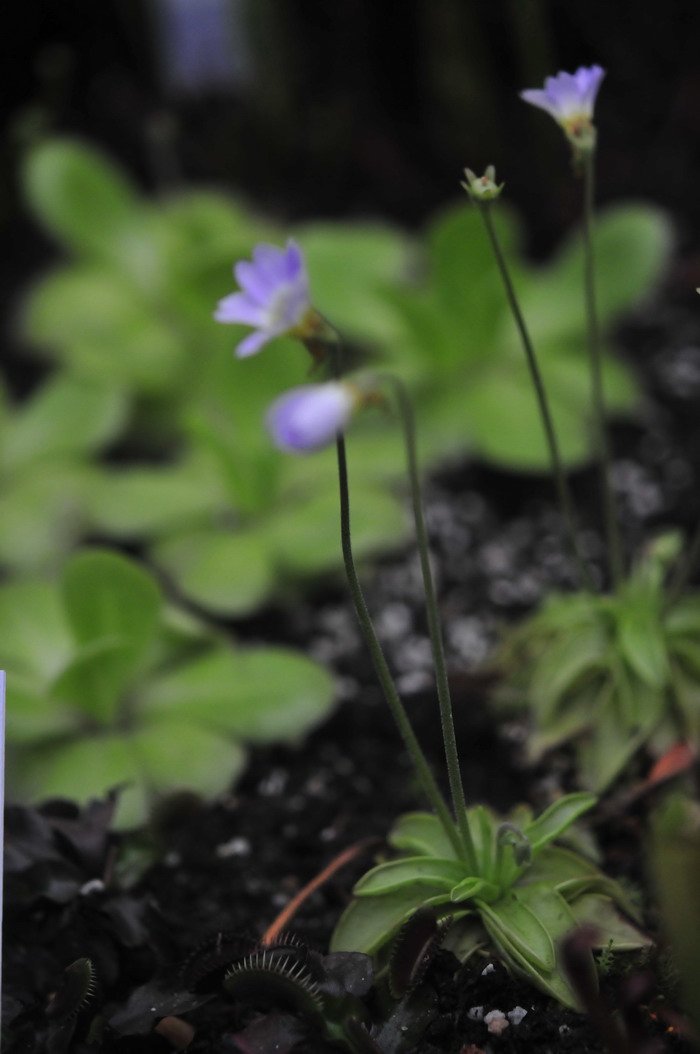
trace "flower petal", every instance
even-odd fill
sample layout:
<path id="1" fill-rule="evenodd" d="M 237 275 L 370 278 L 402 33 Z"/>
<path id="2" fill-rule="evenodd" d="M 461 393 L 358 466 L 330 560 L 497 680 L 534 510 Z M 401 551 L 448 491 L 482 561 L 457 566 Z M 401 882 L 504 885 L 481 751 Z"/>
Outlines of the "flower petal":
<path id="1" fill-rule="evenodd" d="M 246 293 L 230 294 L 219 301 L 214 315 L 215 321 L 232 324 L 239 323 L 256 326 L 260 325 L 264 317 L 260 306 L 254 303 Z"/>
<path id="2" fill-rule="evenodd" d="M 255 265 L 262 277 L 274 284 L 286 281 L 286 255 L 284 250 L 276 246 L 264 243 L 255 247 L 253 251 L 253 260 Z"/>
<path id="3" fill-rule="evenodd" d="M 263 307 L 275 289 L 276 282 L 261 271 L 255 264 L 248 261 L 241 261 L 234 266 L 234 275 L 240 287 L 255 301 Z"/>
<path id="4" fill-rule="evenodd" d="M 238 358 L 245 358 L 257 354 L 265 345 L 271 341 L 276 334 L 265 330 L 256 330 L 241 341 L 236 348 L 235 355 Z"/>
<path id="5" fill-rule="evenodd" d="M 520 98 L 529 103 L 548 112 L 553 117 L 558 120 L 559 116 L 558 110 L 555 104 L 553 104 L 548 93 L 541 89 L 530 89 L 519 92 Z"/>

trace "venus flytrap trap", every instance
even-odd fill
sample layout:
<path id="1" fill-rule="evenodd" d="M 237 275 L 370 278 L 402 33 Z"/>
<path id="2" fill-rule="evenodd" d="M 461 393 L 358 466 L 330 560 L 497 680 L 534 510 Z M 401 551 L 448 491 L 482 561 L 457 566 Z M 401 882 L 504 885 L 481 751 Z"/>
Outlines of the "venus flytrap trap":
<path id="1" fill-rule="evenodd" d="M 350 590 L 357 617 L 386 700 L 413 765 L 421 789 L 434 813 L 414 813 L 400 818 L 388 840 L 398 855 L 370 870 L 355 887 L 353 899 L 336 928 L 331 947 L 334 952 L 380 953 L 397 931 L 420 911 L 431 910 L 437 918 L 454 922 L 449 945 L 464 960 L 485 944 L 494 947 L 510 967 L 568 1006 L 577 1005 L 557 957 L 557 943 L 580 922 L 601 925 L 603 944 L 617 949 L 642 947 L 647 939 L 616 910 L 627 904 L 620 888 L 577 851 L 552 845 L 576 820 L 596 803 L 593 795 L 582 793 L 564 797 L 535 819 L 524 806 L 503 822 L 482 805 L 467 808 L 462 784 L 447 675 L 421 499 L 413 411 L 405 384 L 393 376 L 375 379 L 390 388 L 404 437 L 425 594 L 452 808 L 444 800 L 397 691 L 378 640 L 361 587 L 353 555 L 347 461 L 344 432 L 357 406 L 380 400 L 379 388 L 354 388 L 343 375 L 342 351 L 331 327 L 320 342 L 312 335 L 309 350 L 318 364 L 327 358 L 332 381 L 292 390 L 276 402 L 267 415 L 274 443 L 296 454 L 313 452 L 335 439 L 339 477 L 341 542 Z M 282 250 L 277 250 L 278 265 L 273 282 L 268 269 L 264 300 L 279 303 L 286 294 L 290 277 L 282 268 Z M 257 312 L 249 314 L 249 324 L 259 327 L 256 351 L 267 342 L 266 319 Z M 491 175 L 479 184 L 487 194 L 498 190 Z M 238 268 L 249 289 L 258 275 Z M 295 315 L 289 315 L 287 333 L 298 325 Z M 258 252 L 254 262 L 270 261 L 270 254 Z"/>

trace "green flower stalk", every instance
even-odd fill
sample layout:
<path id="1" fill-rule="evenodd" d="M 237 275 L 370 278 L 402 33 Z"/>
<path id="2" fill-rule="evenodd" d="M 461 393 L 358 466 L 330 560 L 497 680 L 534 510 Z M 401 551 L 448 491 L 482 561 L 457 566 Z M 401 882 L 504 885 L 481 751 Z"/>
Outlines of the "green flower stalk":
<path id="1" fill-rule="evenodd" d="M 595 434 L 601 468 L 601 487 L 608 555 L 613 586 L 620 585 L 624 571 L 620 534 L 611 481 L 611 460 L 605 425 L 605 408 L 599 323 L 596 303 L 593 228 L 594 196 L 594 162 L 597 134 L 593 119 L 594 104 L 605 72 L 600 66 L 580 67 L 573 75 L 563 72 L 546 79 L 544 89 L 529 89 L 520 93 L 522 99 L 550 114 L 563 130 L 571 147 L 574 168 L 583 177 L 583 221 L 585 264 L 584 282 L 591 378 L 591 389 Z"/>
<path id="2" fill-rule="evenodd" d="M 359 624 L 387 702 L 412 761 L 423 792 L 432 806 L 453 849 L 459 858 L 469 858 L 468 846 L 460 836 L 418 741 L 395 685 L 372 623 L 356 569 L 352 548 L 350 502 L 344 432 L 355 411 L 365 403 L 377 400 L 374 393 L 343 380 L 340 341 L 337 333 L 313 307 L 310 300 L 306 263 L 299 247 L 290 239 L 285 251 L 269 244 L 255 247 L 252 262 L 238 262 L 233 271 L 242 289 L 219 302 L 214 318 L 225 323 L 244 323 L 255 328 L 238 346 L 235 355 L 244 358 L 256 354 L 275 337 L 285 334 L 296 337 L 304 343 L 316 364 L 329 363 L 333 379 L 324 383 L 302 386 L 284 394 L 269 409 L 266 422 L 274 443 L 285 452 L 302 454 L 318 450 L 335 439 L 338 464 L 342 552 L 351 594 Z"/>
<path id="3" fill-rule="evenodd" d="M 510 308 L 518 330 L 536 395 L 550 455 L 551 465 L 559 502 L 564 518 L 569 542 L 576 564 L 581 587 L 591 592 L 595 590 L 590 570 L 581 552 L 577 522 L 574 506 L 559 450 L 559 446 L 543 378 L 533 343 L 523 315 L 491 214 L 492 203 L 499 197 L 504 185 L 496 185 L 494 167 L 489 165 L 483 177 L 477 177 L 469 168 L 465 169 L 467 180 L 462 185 L 477 206 L 499 269 Z"/>
<path id="4" fill-rule="evenodd" d="M 454 725 L 453 712 L 438 607 L 431 566 L 429 548 L 422 502 L 416 445 L 415 422 L 412 404 L 404 384 L 397 378 L 390 376 L 385 378 L 394 390 L 396 407 L 404 435 L 416 533 L 426 605 L 429 633 L 433 657 L 444 747 L 453 807 L 463 845 L 466 851 L 465 859 L 474 866 L 476 859 L 476 852 L 469 821 L 461 775 Z"/>

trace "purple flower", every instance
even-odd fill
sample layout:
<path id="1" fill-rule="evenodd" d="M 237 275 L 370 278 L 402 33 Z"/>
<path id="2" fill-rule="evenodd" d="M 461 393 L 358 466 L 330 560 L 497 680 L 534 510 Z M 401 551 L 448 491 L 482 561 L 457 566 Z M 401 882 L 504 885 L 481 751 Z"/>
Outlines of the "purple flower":
<path id="1" fill-rule="evenodd" d="M 327 445 L 346 428 L 360 399 L 360 393 L 350 385 L 336 381 L 302 386 L 292 389 L 277 399 L 270 407 L 266 416 L 266 424 L 275 445 L 287 453 L 303 453 L 315 451 Z"/>
<path id="2" fill-rule="evenodd" d="M 306 335 L 316 328 L 312 321 L 318 318 L 310 305 L 307 273 L 304 258 L 298 245 L 290 238 L 285 249 L 266 244 L 258 245 L 253 251 L 253 260 L 235 264 L 234 275 L 242 290 L 220 299 L 214 316 L 217 321 L 225 323 L 241 323 L 255 327 L 255 331 L 245 338 L 236 348 L 236 356 L 242 358 L 256 354 L 270 341 L 283 334 Z"/>
<path id="3" fill-rule="evenodd" d="M 596 65 L 589 68 L 582 67 L 572 74 L 560 72 L 554 77 L 546 77 L 544 89 L 534 89 L 522 91 L 519 96 L 525 101 L 548 112 L 560 125 L 571 139 L 579 139 L 583 131 L 589 131 L 592 127 L 592 117 L 596 97 L 605 72 L 601 67 Z"/>

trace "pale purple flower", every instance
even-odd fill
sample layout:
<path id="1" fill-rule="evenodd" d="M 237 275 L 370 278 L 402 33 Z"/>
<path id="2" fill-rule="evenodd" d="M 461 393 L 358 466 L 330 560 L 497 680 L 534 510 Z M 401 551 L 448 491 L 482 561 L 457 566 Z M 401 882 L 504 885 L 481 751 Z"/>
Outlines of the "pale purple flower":
<path id="1" fill-rule="evenodd" d="M 304 453 L 318 450 L 332 442 L 347 426 L 358 403 L 359 394 L 352 386 L 336 381 L 296 387 L 278 398 L 270 407 L 266 416 L 266 424 L 275 445 L 287 453 Z"/>
<path id="2" fill-rule="evenodd" d="M 253 260 L 238 262 L 234 268 L 234 275 L 242 291 L 228 295 L 219 301 L 214 317 L 218 322 L 246 324 L 255 327 L 255 331 L 245 338 L 236 348 L 236 356 L 242 358 L 256 354 L 271 340 L 286 333 L 299 335 L 313 312 L 310 304 L 308 279 L 305 262 L 299 246 L 290 238 L 285 249 L 267 244 L 259 244 L 253 251 Z"/>
<path id="3" fill-rule="evenodd" d="M 546 111 L 571 135 L 579 124 L 590 125 L 597 94 L 605 72 L 600 66 L 595 65 L 589 68 L 582 67 L 572 74 L 560 72 L 554 77 L 545 78 L 544 89 L 531 89 L 520 92 L 520 97 L 525 101 Z"/>

